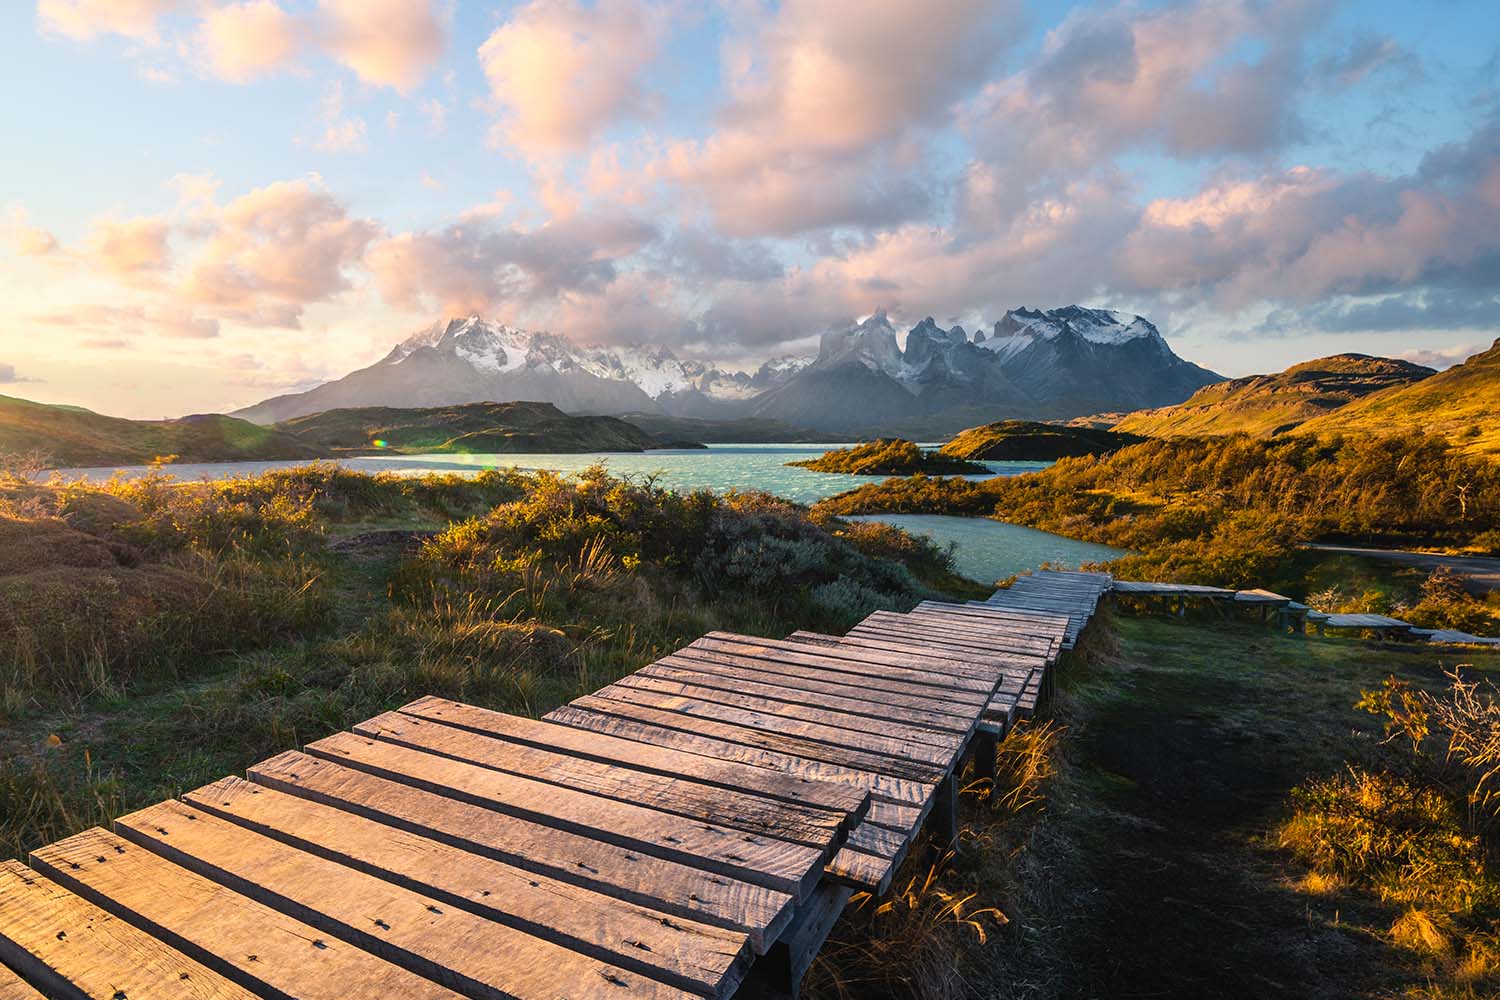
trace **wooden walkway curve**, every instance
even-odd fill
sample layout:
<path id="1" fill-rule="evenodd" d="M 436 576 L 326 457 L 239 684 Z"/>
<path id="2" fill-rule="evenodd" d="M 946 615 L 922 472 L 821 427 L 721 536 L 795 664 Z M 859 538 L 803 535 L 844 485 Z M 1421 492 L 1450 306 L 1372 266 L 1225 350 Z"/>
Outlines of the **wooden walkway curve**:
<path id="1" fill-rule="evenodd" d="M 0 998 L 293 997 L 669 998 L 792 995 L 852 892 L 883 893 L 925 824 L 941 844 L 956 836 L 956 775 L 967 754 L 993 768 L 995 739 L 1045 697 L 1061 651 L 1075 643 L 1098 599 L 1098 576 L 1038 573 L 1015 597 L 968 604 L 924 603 L 906 614 L 877 611 L 843 637 L 800 632 L 781 640 L 714 632 L 536 721 L 428 696 L 188 793 L 39 849 L 29 861 L 0 864 Z"/>

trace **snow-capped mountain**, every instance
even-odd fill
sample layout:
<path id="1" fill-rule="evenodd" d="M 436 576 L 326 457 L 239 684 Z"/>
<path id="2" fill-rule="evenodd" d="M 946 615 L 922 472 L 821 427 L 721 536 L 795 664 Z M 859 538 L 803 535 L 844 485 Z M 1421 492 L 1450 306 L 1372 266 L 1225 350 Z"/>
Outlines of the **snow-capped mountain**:
<path id="1" fill-rule="evenodd" d="M 824 335 L 815 363 L 757 399 L 753 415 L 838 431 L 876 429 L 922 435 L 945 434 L 986 421 L 1014 417 L 1050 419 L 1157 406 L 1151 399 L 1182 399 L 1222 377 L 1178 358 L 1149 320 L 1128 314 L 1070 306 L 1048 311 L 1021 309 L 1008 311 L 987 336 L 979 330 L 972 340 L 962 326 L 944 330 L 929 316 L 908 331 L 904 351 L 886 314 L 880 311 L 859 323 Z"/>
<path id="2" fill-rule="evenodd" d="M 303 393 L 273 398 L 238 412 L 247 419 L 267 423 L 335 408 L 357 406 L 436 406 L 471 402 L 526 400 L 549 402 L 570 413 L 656 412 L 695 417 L 729 416 L 746 401 L 795 372 L 799 366 L 785 361 L 769 372 L 764 368 L 755 374 L 724 370 L 703 361 L 679 358 L 668 348 L 652 345 L 623 346 L 578 345 L 556 334 L 526 331 L 472 317 L 441 321 L 408 337 L 377 363 Z"/>
<path id="3" fill-rule="evenodd" d="M 1151 323 L 1139 316 L 1070 306 L 1048 311 L 1020 309 L 1007 312 L 989 333 L 942 328 L 929 316 L 907 331 L 904 346 L 885 311 L 822 335 L 817 358 L 780 357 L 767 361 L 753 374 L 679 356 L 662 345 L 578 345 L 560 335 L 515 329 L 474 316 L 440 322 L 405 339 L 378 363 L 306 392 L 269 399 L 236 414 L 265 424 L 343 406 L 437 406 L 469 402 L 527 400 L 550 402 L 569 413 L 653 413 L 702 418 L 763 417 L 817 430 L 935 435 L 1006 417 L 1057 418 L 1175 404 L 1221 377 L 1177 357 Z"/>

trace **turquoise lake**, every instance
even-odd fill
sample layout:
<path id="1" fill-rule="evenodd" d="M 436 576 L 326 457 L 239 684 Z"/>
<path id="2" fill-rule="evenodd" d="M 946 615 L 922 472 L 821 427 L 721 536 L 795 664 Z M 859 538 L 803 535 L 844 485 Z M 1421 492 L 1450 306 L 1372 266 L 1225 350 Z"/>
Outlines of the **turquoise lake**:
<path id="1" fill-rule="evenodd" d="M 339 464 L 362 471 L 417 475 L 432 472 L 472 473 L 489 468 L 555 469 L 566 474 L 602 462 L 613 474 L 639 479 L 654 475 L 662 486 L 678 489 L 762 489 L 801 503 L 809 503 L 875 480 L 870 477 L 822 473 L 786 466 L 786 462 L 816 457 L 839 444 L 717 444 L 705 449 L 662 450 L 639 453 L 439 455 L 380 455 L 341 459 Z M 879 515 L 877 519 L 930 535 L 942 544 L 955 543 L 959 571 L 986 582 L 1049 563 L 1069 566 L 1116 557 L 1118 550 L 989 519 L 919 515 Z M 283 462 L 176 464 L 166 470 L 183 481 L 254 475 L 270 470 L 309 463 Z M 119 473 L 129 476 L 146 474 L 148 467 L 82 468 L 60 470 L 65 477 L 102 480 Z M 1046 468 L 1045 462 L 988 462 L 991 476 L 1015 475 Z"/>

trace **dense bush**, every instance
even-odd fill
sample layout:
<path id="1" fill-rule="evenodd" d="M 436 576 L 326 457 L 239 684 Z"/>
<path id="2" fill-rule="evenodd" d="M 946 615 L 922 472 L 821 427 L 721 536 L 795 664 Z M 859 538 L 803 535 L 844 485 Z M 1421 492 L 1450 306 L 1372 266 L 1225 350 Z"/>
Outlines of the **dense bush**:
<path id="1" fill-rule="evenodd" d="M 903 476 L 919 474 L 983 473 L 989 470 L 983 464 L 941 452 L 927 452 L 909 440 L 881 438 L 876 441 L 827 452 L 817 459 L 790 462 L 786 464 L 822 472 L 877 476 Z"/>
<path id="2" fill-rule="evenodd" d="M 1261 440 L 1243 436 L 1149 441 L 1100 457 L 1067 458 L 1039 473 L 974 482 L 918 476 L 868 485 L 821 502 L 815 509 L 829 515 L 885 511 L 985 515 L 1139 552 L 1117 566 L 1123 574 L 1233 586 L 1267 584 L 1264 567 L 1276 567 L 1297 540 L 1351 541 L 1391 545 L 1430 544 L 1491 549 L 1500 533 L 1500 463 L 1455 451 L 1444 438 L 1413 433 L 1384 437 L 1315 438 L 1300 436 Z"/>

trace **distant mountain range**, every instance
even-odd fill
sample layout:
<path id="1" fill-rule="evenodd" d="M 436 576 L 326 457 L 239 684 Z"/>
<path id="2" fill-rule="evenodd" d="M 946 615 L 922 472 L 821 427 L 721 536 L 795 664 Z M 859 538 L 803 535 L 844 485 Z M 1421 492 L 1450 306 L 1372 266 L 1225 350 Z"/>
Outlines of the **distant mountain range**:
<path id="1" fill-rule="evenodd" d="M 884 311 L 854 325 L 824 334 L 817 358 L 777 357 L 750 374 L 679 357 L 663 346 L 580 346 L 553 334 L 520 331 L 475 317 L 444 321 L 407 338 L 378 363 L 308 391 L 269 399 L 234 414 L 258 423 L 273 423 L 334 408 L 366 406 L 427 407 L 481 401 L 540 400 L 572 413 L 632 413 L 719 420 L 753 418 L 845 435 L 864 432 L 941 435 L 1003 417 L 1065 418 L 1109 410 L 1123 411 L 1174 404 L 1222 377 L 1176 357 L 1154 326 L 1139 316 L 1072 306 L 1048 311 L 1012 309 L 989 330 L 969 335 L 961 326 L 944 330 L 929 317 L 909 330 L 904 348 Z"/>

